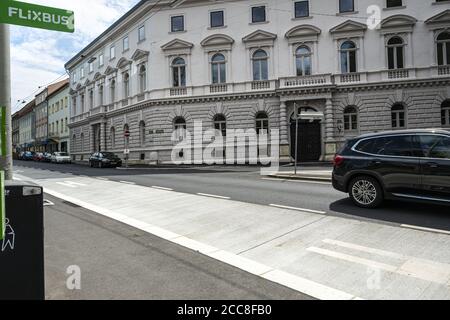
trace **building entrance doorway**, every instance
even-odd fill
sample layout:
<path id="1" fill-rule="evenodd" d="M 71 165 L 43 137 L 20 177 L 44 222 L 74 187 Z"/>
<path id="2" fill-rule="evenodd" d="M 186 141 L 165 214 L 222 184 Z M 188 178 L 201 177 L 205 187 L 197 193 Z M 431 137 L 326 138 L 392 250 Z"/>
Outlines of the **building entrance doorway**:
<path id="1" fill-rule="evenodd" d="M 296 138 L 296 121 L 295 116 L 293 113 L 290 123 L 290 135 L 291 139 L 290 148 L 292 159 L 295 159 L 296 143 L 297 145 L 297 162 L 310 162 L 319 161 L 322 153 L 321 128 L 321 120 L 316 120 L 312 121 L 306 120 L 298 120 L 298 134 Z M 299 113 L 304 112 L 316 112 L 315 109 L 307 107 L 308 108 L 299 108 Z"/>

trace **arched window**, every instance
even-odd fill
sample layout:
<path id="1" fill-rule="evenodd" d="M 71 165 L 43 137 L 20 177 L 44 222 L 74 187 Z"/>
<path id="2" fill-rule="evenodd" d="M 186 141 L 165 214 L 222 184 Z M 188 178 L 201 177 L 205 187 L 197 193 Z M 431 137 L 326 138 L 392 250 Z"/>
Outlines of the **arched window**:
<path id="1" fill-rule="evenodd" d="M 253 80 L 255 81 L 259 81 L 268 80 L 268 57 L 267 53 L 263 50 L 259 49 L 259 50 L 255 51 L 252 58 L 253 63 Z"/>
<path id="2" fill-rule="evenodd" d="M 355 43 L 351 41 L 345 41 L 341 46 L 340 50 L 341 72 L 342 73 L 349 73 L 356 72 L 357 68 L 356 50 L 357 50 Z"/>
<path id="3" fill-rule="evenodd" d="M 178 136 L 178 139 L 181 140 L 186 136 L 186 132 L 185 131 L 187 128 L 185 119 L 182 117 L 178 117 L 174 119 L 174 130 Z"/>
<path id="4" fill-rule="evenodd" d="M 404 43 L 403 39 L 397 36 L 394 36 L 388 40 L 387 45 L 388 68 L 391 69 L 400 69 L 404 68 Z"/>
<path id="5" fill-rule="evenodd" d="M 437 53 L 438 65 L 449 65 L 450 63 L 450 32 L 445 31 L 441 33 L 440 33 L 438 37 L 437 38 Z"/>
<path id="6" fill-rule="evenodd" d="M 101 86 L 100 84 L 98 93 L 99 97 L 99 105 L 102 106 L 103 106 L 103 101 L 104 89 L 102 84 Z"/>
<path id="7" fill-rule="evenodd" d="M 115 128 L 113 127 L 111 127 L 110 132 L 110 144 L 112 149 L 116 148 L 115 147 Z"/>
<path id="8" fill-rule="evenodd" d="M 214 128 L 219 131 L 220 131 L 222 136 L 225 137 L 226 135 L 226 119 L 224 115 L 220 114 L 219 114 L 214 117 Z"/>
<path id="9" fill-rule="evenodd" d="M 358 112 L 355 106 L 349 106 L 344 109 L 344 130 L 347 131 L 353 131 L 358 129 Z"/>
<path id="10" fill-rule="evenodd" d="M 441 120 L 442 126 L 450 126 L 450 100 L 447 100 L 443 102 L 441 106 Z"/>
<path id="11" fill-rule="evenodd" d="M 123 82 L 124 94 L 124 98 L 128 98 L 130 95 L 130 78 L 128 73 L 125 73 L 123 76 Z"/>
<path id="12" fill-rule="evenodd" d="M 113 80 L 111 80 L 110 87 L 110 102 L 113 103 L 115 102 L 116 92 L 115 94 L 116 82 L 113 78 Z"/>
<path id="13" fill-rule="evenodd" d="M 256 123 L 256 131 L 258 135 L 261 134 L 267 134 L 269 129 L 269 118 L 266 112 L 258 112 L 255 117 Z"/>
<path id="14" fill-rule="evenodd" d="M 139 126 L 139 137 L 140 145 L 143 146 L 145 145 L 146 141 L 146 126 L 144 121 L 140 121 Z"/>
<path id="15" fill-rule="evenodd" d="M 173 87 L 182 87 L 186 86 L 186 67 L 185 60 L 182 58 L 178 57 L 173 60 L 172 65 L 172 69 Z"/>
<path id="16" fill-rule="evenodd" d="M 306 46 L 301 46 L 297 48 L 296 53 L 296 68 L 297 76 L 300 76 L 311 75 L 311 50 Z"/>
<path id="17" fill-rule="evenodd" d="M 142 65 L 139 69 L 139 85 L 140 93 L 144 93 L 146 89 L 147 75 L 146 69 L 145 65 Z"/>
<path id="18" fill-rule="evenodd" d="M 405 128 L 406 124 L 406 115 L 405 108 L 402 104 L 398 103 L 392 106 L 391 110 L 392 128 L 396 129 L 397 128 Z"/>
<path id="19" fill-rule="evenodd" d="M 174 129 L 176 130 L 181 129 L 185 129 L 185 131 L 187 127 L 186 126 L 186 122 L 184 118 L 182 117 L 177 117 L 174 121 Z"/>
<path id="20" fill-rule="evenodd" d="M 223 54 L 218 53 L 213 56 L 211 60 L 212 82 L 213 84 L 226 83 L 226 62 L 225 58 Z"/>

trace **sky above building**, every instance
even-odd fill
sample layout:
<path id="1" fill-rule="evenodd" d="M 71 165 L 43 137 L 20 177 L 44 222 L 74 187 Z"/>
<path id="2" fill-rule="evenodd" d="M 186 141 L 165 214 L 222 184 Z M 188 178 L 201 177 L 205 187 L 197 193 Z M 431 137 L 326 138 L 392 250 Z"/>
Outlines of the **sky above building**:
<path id="1" fill-rule="evenodd" d="M 47 85 L 68 76 L 64 68 L 65 63 L 98 36 L 121 16 L 136 4 L 140 0 L 21 0 L 21 1 L 71 10 L 75 12 L 75 34 L 63 33 L 17 26 L 11 26 L 11 61 L 12 83 L 12 111 L 15 112 L 25 105 L 24 101 L 28 102 Z"/>

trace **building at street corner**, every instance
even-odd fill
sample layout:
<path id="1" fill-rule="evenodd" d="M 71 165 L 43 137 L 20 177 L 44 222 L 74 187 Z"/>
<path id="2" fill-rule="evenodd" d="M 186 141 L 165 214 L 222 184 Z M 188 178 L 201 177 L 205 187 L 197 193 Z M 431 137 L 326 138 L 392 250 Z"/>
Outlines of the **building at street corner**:
<path id="1" fill-rule="evenodd" d="M 35 151 L 35 129 L 36 131 L 35 123 L 36 125 L 35 116 L 35 100 L 33 99 L 32 101 L 25 105 L 22 109 L 17 112 L 17 114 L 19 125 L 19 143 L 17 148 L 16 146 L 16 152 L 25 151 Z"/>
<path id="2" fill-rule="evenodd" d="M 70 77 L 71 112 L 70 117 L 71 152 L 76 160 L 86 159 L 89 153 L 100 150 L 122 154 L 125 146 L 124 131 L 130 130 L 130 159 L 137 162 L 168 161 L 174 144 L 171 140 L 173 129 L 184 127 L 192 131 L 195 120 L 201 120 L 205 129 L 280 129 L 280 153 L 283 160 L 292 160 L 297 140 L 299 161 L 330 160 L 345 139 L 367 132 L 405 128 L 450 127 L 450 2 L 433 0 L 412 1 L 402 0 L 327 0 L 305 1 L 279 0 L 235 0 L 215 2 L 203 0 L 153 1 L 140 2 L 66 64 Z M 310 120 L 299 120 L 298 138 L 295 137 L 295 106 L 299 106 L 299 112 L 312 115 Z M 379 13 L 380 23 L 375 25 L 366 13 L 368 6 L 374 6 L 375 19 Z"/>
<path id="3" fill-rule="evenodd" d="M 17 157 L 18 152 L 20 143 L 20 128 L 19 130 L 20 121 L 19 112 L 15 112 L 12 116 L 12 146 L 13 158 L 16 159 Z"/>
<path id="4" fill-rule="evenodd" d="M 69 82 L 67 78 L 66 80 L 58 84 L 51 94 L 47 97 L 48 103 L 48 133 L 49 143 L 47 151 L 52 152 L 60 151 L 63 152 L 69 152 L 70 146 L 68 123 L 70 114 L 69 109 Z"/>

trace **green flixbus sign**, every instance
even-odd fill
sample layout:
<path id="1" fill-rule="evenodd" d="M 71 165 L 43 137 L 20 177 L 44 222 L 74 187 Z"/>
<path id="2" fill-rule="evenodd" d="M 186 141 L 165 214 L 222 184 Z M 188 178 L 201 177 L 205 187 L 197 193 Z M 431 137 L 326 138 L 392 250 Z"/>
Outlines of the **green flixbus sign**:
<path id="1" fill-rule="evenodd" d="M 18 25 L 36 28 L 73 33 L 75 29 L 74 26 L 74 15 L 73 11 L 44 6 L 11 0 L 0 0 L 0 23 Z"/>

